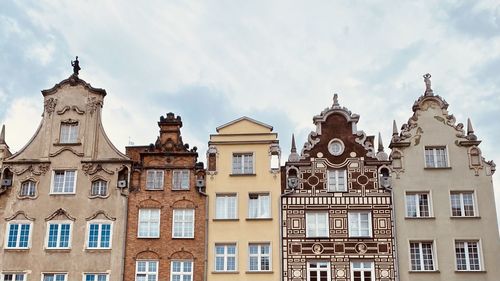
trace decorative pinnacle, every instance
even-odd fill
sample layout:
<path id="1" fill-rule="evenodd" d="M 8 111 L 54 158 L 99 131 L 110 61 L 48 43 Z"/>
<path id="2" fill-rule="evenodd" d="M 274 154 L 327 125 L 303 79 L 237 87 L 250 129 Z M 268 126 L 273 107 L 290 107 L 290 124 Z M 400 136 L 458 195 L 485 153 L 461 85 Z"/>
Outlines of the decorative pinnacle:
<path id="1" fill-rule="evenodd" d="M 288 158 L 288 161 L 291 162 L 296 162 L 300 160 L 300 156 L 299 155 L 296 151 L 296 148 L 294 134 L 292 134 L 292 139 L 291 152 Z"/>
<path id="2" fill-rule="evenodd" d="M 0 144 L 6 144 L 5 141 L 5 125 L 2 125 L 2 128 L 0 134 Z"/>
<path id="3" fill-rule="evenodd" d="M 431 96 L 433 95 L 433 91 L 431 87 L 431 79 L 430 81 L 431 75 L 428 73 L 424 75 L 423 76 L 426 87 L 426 89 L 424 95 L 427 96 Z"/>
<path id="4" fill-rule="evenodd" d="M 292 140 L 291 151 L 292 153 L 296 153 L 296 146 L 295 141 L 294 134 L 292 134 Z"/>
<path id="5" fill-rule="evenodd" d="M 333 106 L 339 106 L 338 98 L 338 94 L 336 93 L 334 93 L 333 102 Z"/>
<path id="6" fill-rule="evenodd" d="M 473 134 L 474 132 L 474 128 L 473 130 L 472 124 L 470 118 L 468 118 L 467 121 L 467 135 Z"/>
<path id="7" fill-rule="evenodd" d="M 384 150 L 383 144 L 382 141 L 381 134 L 379 131 L 378 138 L 378 152 L 383 152 Z"/>
<path id="8" fill-rule="evenodd" d="M 393 120 L 393 131 L 392 135 L 395 136 L 399 135 L 398 134 L 398 130 L 397 127 L 396 122 L 397 121 Z"/>

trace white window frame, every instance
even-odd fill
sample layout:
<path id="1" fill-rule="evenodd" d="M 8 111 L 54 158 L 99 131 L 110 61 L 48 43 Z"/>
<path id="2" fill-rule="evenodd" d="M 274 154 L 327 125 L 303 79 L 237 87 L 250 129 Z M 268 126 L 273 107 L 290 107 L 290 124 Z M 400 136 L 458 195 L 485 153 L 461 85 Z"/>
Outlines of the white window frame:
<path id="1" fill-rule="evenodd" d="M 42 275 L 42 279 L 40 280 L 45 281 L 46 274 L 47 275 L 54 275 L 53 280 L 54 281 L 56 281 L 56 276 L 59 275 L 63 275 L 64 277 L 63 281 L 67 281 L 68 279 L 68 273 L 66 272 L 43 272 Z"/>
<path id="2" fill-rule="evenodd" d="M 372 228 L 372 215 L 371 211 L 349 211 L 348 214 L 348 227 L 349 237 L 373 237 Z M 365 215 L 363 214 L 368 214 L 368 235 L 363 235 L 364 229 L 362 229 L 361 220 L 361 215 Z M 352 229 L 355 225 L 355 223 L 358 229 L 358 233 L 354 233 L 354 230 Z M 356 221 L 353 220 L 355 217 Z"/>
<path id="3" fill-rule="evenodd" d="M 34 180 L 30 179 L 24 180 L 21 184 L 19 192 L 19 196 L 22 197 L 26 197 L 31 198 L 36 197 L 37 193 L 37 184 Z M 23 194 L 23 190 L 24 191 L 28 190 L 28 194 Z M 33 190 L 33 195 L 29 194 L 31 190 L 32 192 Z"/>
<path id="4" fill-rule="evenodd" d="M 108 220 L 92 220 L 87 222 L 87 226 L 86 241 L 85 245 L 86 249 L 110 249 L 112 248 L 113 228 L 113 222 Z M 109 246 L 107 247 L 102 247 L 100 246 L 102 239 L 102 225 L 110 225 L 110 231 Z M 98 225 L 98 232 L 97 247 L 91 247 L 89 246 L 90 240 L 90 226 L 94 224 Z"/>
<path id="5" fill-rule="evenodd" d="M 99 281 L 98 275 L 99 276 L 103 276 L 102 275 L 106 276 L 106 277 L 105 281 L 108 281 L 109 279 L 109 274 L 104 272 L 98 273 L 93 273 L 87 272 L 83 274 L 83 278 L 82 281 L 86 281 L 87 280 L 87 276 L 94 276 L 94 281 Z"/>
<path id="6" fill-rule="evenodd" d="M 307 264 L 307 281 L 316 281 L 321 279 L 317 278 L 320 276 L 320 272 L 325 271 L 325 270 L 321 270 L 325 268 L 311 268 L 311 264 L 313 263 L 318 264 L 325 265 L 328 267 L 326 268 L 327 276 L 327 280 L 332 280 L 331 277 L 331 264 L 329 263 L 331 262 L 318 260 L 319 261 L 308 261 Z M 317 272 L 317 276 L 316 280 L 311 279 L 311 274 L 309 274 L 313 271 Z"/>
<path id="7" fill-rule="evenodd" d="M 252 152 L 236 152 L 232 154 L 231 162 L 232 166 L 232 174 L 235 175 L 250 175 L 255 174 L 255 154 Z M 241 159 L 242 160 L 238 161 L 241 166 L 238 170 L 236 166 L 235 168 L 235 157 L 240 157 L 241 155 Z M 250 167 L 245 166 L 246 161 L 246 157 L 251 159 L 251 167 Z M 250 168 L 251 168 L 251 171 L 247 171 L 249 167 Z"/>
<path id="8" fill-rule="evenodd" d="M 5 276 L 8 275 L 12 275 L 12 281 L 25 281 L 27 280 L 26 277 L 27 274 L 24 272 L 2 272 L 1 277 L 1 281 L 6 281 Z M 17 280 L 17 278 L 20 276 L 22 276 L 22 278 L 21 280 Z"/>
<path id="9" fill-rule="evenodd" d="M 145 280 L 149 281 L 149 276 L 153 274 L 154 274 L 156 278 L 155 279 L 154 281 L 158 281 L 159 263 L 159 261 L 157 260 L 136 260 L 135 275 L 135 279 L 133 280 L 137 281 L 138 280 L 137 277 L 140 273 L 141 274 L 145 275 Z M 138 270 L 138 266 L 140 262 L 145 262 L 146 264 L 145 269 L 146 267 L 146 271 L 143 271 L 139 272 Z M 149 271 L 149 264 L 151 263 L 155 263 L 156 265 L 156 271 Z"/>
<path id="10" fill-rule="evenodd" d="M 365 281 L 365 277 L 363 273 L 365 272 L 369 272 L 371 273 L 371 277 L 370 279 L 371 281 L 375 280 L 374 262 L 372 261 L 355 260 L 350 262 L 351 280 L 354 280 L 354 271 L 361 272 L 361 281 Z M 354 263 L 359 263 L 363 266 L 362 267 L 358 268 L 356 268 L 354 267 Z M 365 263 L 366 264 L 368 263 L 370 264 L 370 268 L 368 268 L 364 267 Z"/>
<path id="11" fill-rule="evenodd" d="M 59 194 L 76 194 L 76 190 L 77 176 L 78 175 L 77 170 L 73 169 L 61 169 L 59 170 L 53 170 L 52 174 L 52 178 L 51 183 L 52 181 L 50 194 L 58 195 Z M 59 172 L 64 172 L 63 179 L 64 185 L 62 189 L 64 190 L 56 192 L 55 189 L 55 183 L 56 173 L 58 173 Z M 72 191 L 69 191 L 65 192 L 66 186 L 66 182 L 67 172 L 74 172 L 74 178 L 72 184 Z"/>
<path id="12" fill-rule="evenodd" d="M 220 194 L 216 194 L 215 211 L 215 219 L 220 220 L 233 220 L 238 219 L 238 198 L 237 194 L 226 194 L 222 193 Z M 230 216 L 231 213 L 229 211 L 230 204 L 230 200 L 234 200 L 234 217 Z M 222 208 L 218 206 L 222 204 Z M 221 198 L 220 200 L 218 199 Z"/>
<path id="13" fill-rule="evenodd" d="M 328 170 L 327 171 L 327 188 L 328 192 L 347 192 L 347 170 L 345 169 L 330 169 Z M 344 178 L 343 181 L 343 188 L 339 187 L 339 174 L 340 174 L 342 173 Z M 332 182 L 331 180 L 332 176 L 335 178 Z"/>
<path id="14" fill-rule="evenodd" d="M 158 238 L 160 237 L 161 223 L 161 209 L 157 208 L 140 208 L 138 214 L 137 234 L 137 238 Z M 141 236 L 140 232 L 141 216 L 141 212 L 146 212 L 144 211 L 149 211 L 149 216 L 147 221 L 144 221 L 148 223 L 148 234 L 144 235 Z M 152 211 L 158 211 L 158 230 L 157 228 L 158 235 L 152 235 L 151 232 L 151 227 L 152 223 L 156 223 L 156 221 L 152 221 L 151 217 Z"/>
<path id="15" fill-rule="evenodd" d="M 407 191 L 405 194 L 405 217 L 410 218 L 432 218 L 433 216 L 433 206 L 432 201 L 431 192 L 427 191 Z M 422 216 L 422 211 L 420 207 L 421 197 L 421 195 L 427 195 L 428 211 L 429 212 L 428 216 Z M 409 212 L 408 196 L 416 196 L 415 201 L 415 210 L 416 214 L 415 216 L 411 216 Z"/>
<path id="16" fill-rule="evenodd" d="M 306 215 L 306 237 L 329 237 L 329 213 L 326 211 L 318 211 L 316 212 L 307 212 Z M 326 226 L 321 227 L 319 222 L 320 216 L 326 218 Z M 325 231 L 324 233 L 321 231 Z"/>
<path id="17" fill-rule="evenodd" d="M 194 264 L 193 260 L 173 260 L 172 259 L 170 269 L 171 267 L 170 276 L 170 281 L 173 281 L 174 277 L 174 275 L 180 276 L 180 281 L 186 281 L 184 277 L 186 276 L 190 276 L 189 280 L 191 281 L 195 280 L 193 279 L 194 275 Z M 181 271 L 179 272 L 174 272 L 173 267 L 174 262 L 179 262 L 182 264 L 180 265 Z M 191 265 L 191 271 L 187 272 L 184 271 L 184 263 L 190 263 Z"/>
<path id="18" fill-rule="evenodd" d="M 73 226 L 73 221 L 67 220 L 51 220 L 53 221 L 48 221 L 46 225 L 46 235 L 45 248 L 49 250 L 67 249 L 71 249 L 73 234 L 72 236 Z M 59 245 L 61 241 L 61 225 L 63 225 L 64 224 L 69 224 L 69 229 L 68 246 L 66 247 L 60 247 Z M 58 230 L 56 242 L 57 246 L 55 247 L 49 247 L 49 245 L 50 225 L 57 225 L 55 224 L 59 225 Z"/>
<path id="19" fill-rule="evenodd" d="M 172 238 L 194 238 L 195 222 L 195 210 L 193 209 L 173 209 L 172 216 Z M 181 225 L 181 234 L 177 236 L 176 235 L 176 223 L 180 223 Z M 187 221 L 186 216 L 186 212 L 188 212 L 189 210 L 192 214 L 192 220 L 191 222 Z M 181 221 L 177 222 L 175 218 L 176 218 L 176 213 L 181 213 L 182 219 Z M 191 233 L 187 232 L 188 228 L 185 227 L 189 224 L 191 225 Z"/>
<path id="20" fill-rule="evenodd" d="M 186 169 L 183 169 L 179 170 L 173 170 L 172 175 L 172 190 L 189 190 L 190 188 L 190 170 Z"/>
<path id="21" fill-rule="evenodd" d="M 9 221 L 6 225 L 6 229 L 5 240 L 4 245 L 5 249 L 30 249 L 31 247 L 32 236 L 33 230 L 33 225 L 31 221 L 23 220 L 11 220 L 13 221 Z M 19 227 L 17 231 L 16 246 L 12 247 L 9 247 L 8 244 L 10 236 L 10 226 L 15 224 L 22 225 L 28 224 L 29 226 L 28 241 L 28 245 L 25 247 L 19 247 L 20 241 L 21 235 L 20 237 L 21 228 Z"/>
<path id="22" fill-rule="evenodd" d="M 471 272 L 483 271 L 484 269 L 482 253 L 483 253 L 481 243 L 481 241 L 477 239 L 455 239 L 454 242 L 455 264 L 455 270 L 458 271 L 462 272 L 466 272 L 473 271 Z M 458 269 L 458 262 L 456 249 L 457 243 L 465 243 L 464 249 L 465 251 L 466 269 Z M 471 269 L 471 263 L 470 265 L 471 258 L 468 247 L 470 242 L 471 243 L 475 243 L 477 248 L 478 254 L 478 261 L 479 269 Z"/>
<path id="23" fill-rule="evenodd" d="M 91 196 L 98 196 L 103 197 L 107 196 L 109 191 L 108 187 L 108 183 L 106 180 L 102 179 L 97 179 L 91 182 L 91 193 L 90 191 Z M 95 187 L 99 191 L 98 193 L 94 193 Z M 105 191 L 104 194 L 101 194 L 103 190 Z"/>
<path id="24" fill-rule="evenodd" d="M 428 272 L 433 272 L 438 270 L 436 255 L 436 250 L 435 241 L 431 240 L 410 240 L 408 245 L 409 245 L 408 251 L 409 255 L 409 260 L 408 258 L 409 263 L 409 267 L 410 271 L 421 272 L 421 271 Z M 425 269 L 424 256 L 422 249 L 423 249 L 422 244 L 425 244 L 431 244 L 430 248 L 432 252 L 432 260 L 433 268 L 431 269 Z M 418 243 L 419 251 L 419 261 L 418 265 L 420 266 L 420 269 L 413 269 L 412 263 L 411 248 L 411 244 L 414 243 Z"/>
<path id="25" fill-rule="evenodd" d="M 147 170 L 146 171 L 146 185 L 145 189 L 148 190 L 163 190 L 164 188 L 164 170 L 154 169 L 149 169 Z"/>
<path id="26" fill-rule="evenodd" d="M 451 217 L 457 218 L 466 217 L 479 217 L 477 205 L 476 195 L 475 191 L 471 190 L 451 190 L 450 193 L 450 209 Z M 465 214 L 465 210 L 464 195 L 465 193 L 470 194 L 471 194 L 473 211 L 473 215 L 467 215 Z M 456 194 L 459 194 L 460 208 L 461 215 L 455 215 L 453 214 L 453 210 L 452 195 Z"/>
<path id="27" fill-rule="evenodd" d="M 271 271 L 272 269 L 272 251 L 271 244 L 267 242 L 262 242 L 264 243 L 249 243 L 248 248 L 248 271 L 255 272 L 264 272 Z M 258 269 L 251 269 L 251 258 L 256 256 L 257 260 L 257 265 Z M 263 264 L 262 263 L 262 258 L 266 258 L 267 256 L 269 263 L 269 268 L 267 269 L 262 269 Z M 250 250 L 251 246 L 256 246 L 257 248 L 257 254 L 252 254 Z M 268 253 L 263 255 L 262 251 L 262 247 L 267 247 L 268 249 Z"/>
<path id="28" fill-rule="evenodd" d="M 236 243 L 216 243 L 214 247 L 214 271 L 217 272 L 236 272 L 238 269 L 238 247 Z M 229 257 L 234 257 L 235 262 L 235 266 L 233 270 L 228 270 L 228 258 L 231 258 Z M 222 270 L 218 270 L 217 267 L 217 257 L 223 257 L 224 262 Z M 229 254 L 228 251 L 228 247 L 230 246 L 234 246 L 235 250 L 235 254 Z M 222 254 L 217 254 L 217 247 L 224 247 L 224 253 Z"/>
<path id="29" fill-rule="evenodd" d="M 60 126 L 59 143 L 63 143 L 67 144 L 76 143 L 78 142 L 79 124 L 78 122 L 67 123 L 63 122 L 62 122 Z M 66 134 L 63 135 L 63 130 L 67 130 Z"/>
<path id="30" fill-rule="evenodd" d="M 424 149 L 424 167 L 427 168 L 450 168 L 449 155 L 447 147 L 448 146 L 425 146 Z M 442 166 L 438 165 L 438 157 L 437 152 L 438 150 L 442 150 L 444 151 L 445 161 L 444 166 Z M 432 151 L 432 165 L 428 165 L 426 157 L 427 157 L 427 151 Z"/>
<path id="31" fill-rule="evenodd" d="M 268 193 L 249 193 L 248 210 L 248 218 L 253 219 L 267 219 L 271 218 L 271 195 Z M 257 196 L 257 200 L 250 197 L 253 196 Z M 256 210 L 257 214 L 253 215 L 254 210 Z M 267 197 L 267 205 L 266 203 L 264 197 Z M 254 202 L 256 203 L 251 203 Z"/>

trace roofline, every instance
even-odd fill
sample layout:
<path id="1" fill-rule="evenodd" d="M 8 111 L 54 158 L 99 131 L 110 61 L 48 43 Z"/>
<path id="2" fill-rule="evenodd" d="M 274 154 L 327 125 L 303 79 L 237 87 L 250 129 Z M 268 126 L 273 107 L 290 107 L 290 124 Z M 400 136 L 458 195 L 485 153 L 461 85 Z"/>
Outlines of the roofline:
<path id="1" fill-rule="evenodd" d="M 256 120 L 252 118 L 245 116 L 243 116 L 239 118 L 224 124 L 216 128 L 216 131 L 219 132 L 219 130 L 229 126 L 243 120 L 246 120 L 257 124 L 267 128 L 273 131 L 273 127 L 267 124 Z"/>

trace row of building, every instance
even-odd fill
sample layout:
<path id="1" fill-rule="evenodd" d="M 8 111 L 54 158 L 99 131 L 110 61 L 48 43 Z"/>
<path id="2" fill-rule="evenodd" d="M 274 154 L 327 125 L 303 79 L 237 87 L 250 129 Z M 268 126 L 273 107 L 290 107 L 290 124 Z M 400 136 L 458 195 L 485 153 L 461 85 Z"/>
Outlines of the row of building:
<path id="1" fill-rule="evenodd" d="M 490 280 L 499 280 L 500 245 L 492 182 L 495 164 L 484 160 L 470 120 L 465 129 L 447 110 L 447 101 L 433 93 L 429 75 L 424 76 L 426 90 L 412 105 L 413 114 L 399 130 L 395 122 L 389 153 L 385 152 L 380 136 L 376 139 L 356 127 L 360 116 L 341 106 L 335 94 L 332 104 L 312 119 L 317 129 L 310 133 L 299 154 L 292 135 L 292 147 L 286 161 L 281 161 L 282 154 L 277 135 L 272 126 L 247 117 L 242 117 L 218 127 L 209 138 L 205 165 L 200 161 L 196 147 L 190 148 L 181 137 L 182 117 L 169 113 L 158 120 L 159 134 L 153 145 L 126 147 L 124 154 L 114 147 L 103 130 L 101 112 L 106 91 L 92 86 L 79 78 L 77 69 L 74 74 L 47 90 L 42 91 L 44 107 L 41 123 L 31 140 L 20 150 L 12 155 L 5 141 L 5 126 L 0 135 L 0 272 L 2 281 L 71 281 L 143 281 L 280 280 L 287 281 Z"/>

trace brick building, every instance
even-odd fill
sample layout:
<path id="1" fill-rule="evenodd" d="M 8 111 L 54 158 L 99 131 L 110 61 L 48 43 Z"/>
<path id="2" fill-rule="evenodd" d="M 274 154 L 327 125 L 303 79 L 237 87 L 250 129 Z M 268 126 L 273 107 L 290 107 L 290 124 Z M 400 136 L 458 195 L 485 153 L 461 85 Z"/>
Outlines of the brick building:
<path id="1" fill-rule="evenodd" d="M 131 190 L 128 203 L 128 227 L 126 241 L 125 268 L 124 281 L 143 280 L 159 280 L 200 281 L 205 280 L 206 198 L 204 191 L 204 176 L 203 163 L 196 163 L 198 155 L 195 147 L 189 150 L 189 145 L 183 143 L 180 130 L 182 123 L 180 116 L 175 117 L 174 113 L 168 113 L 165 117 L 161 116 L 158 124 L 160 128 L 160 134 L 155 143 L 145 146 L 130 146 L 126 148 L 126 153 L 133 161 L 131 176 Z"/>

